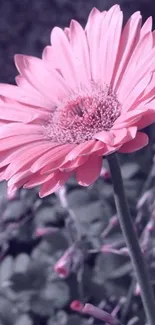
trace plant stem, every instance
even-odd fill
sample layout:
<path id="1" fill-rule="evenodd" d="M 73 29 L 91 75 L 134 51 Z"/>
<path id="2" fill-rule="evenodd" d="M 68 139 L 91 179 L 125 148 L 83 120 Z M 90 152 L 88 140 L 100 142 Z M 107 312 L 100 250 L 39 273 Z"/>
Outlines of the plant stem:
<path id="1" fill-rule="evenodd" d="M 155 325 L 155 301 L 152 287 L 150 283 L 149 278 L 148 272 L 140 246 L 138 240 L 137 236 L 135 232 L 125 195 L 122 177 L 119 162 L 116 154 L 112 154 L 107 157 L 111 173 L 114 191 L 115 202 L 119 220 L 122 231 L 128 248 L 129 249 L 130 255 L 140 288 L 141 292 L 141 296 L 143 304 L 147 319 L 149 325 Z"/>
<path id="2" fill-rule="evenodd" d="M 121 320 L 124 324 L 124 322 L 125 320 L 129 311 L 130 311 L 131 304 L 134 292 L 136 286 L 136 282 L 135 278 L 133 278 L 131 284 L 129 288 L 129 291 L 128 291 L 126 299 L 123 310 L 122 309 Z"/>
<path id="3" fill-rule="evenodd" d="M 103 310 L 99 308 L 94 306 L 94 305 L 86 303 L 82 311 L 84 313 L 92 316 L 109 324 L 110 325 L 121 325 L 121 324 L 118 319 L 114 317 L 110 314 Z"/>

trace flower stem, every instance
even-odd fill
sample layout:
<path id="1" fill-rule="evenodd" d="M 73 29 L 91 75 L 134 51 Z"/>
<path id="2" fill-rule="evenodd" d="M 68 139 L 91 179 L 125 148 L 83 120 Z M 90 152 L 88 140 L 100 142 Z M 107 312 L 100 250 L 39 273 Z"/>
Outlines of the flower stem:
<path id="1" fill-rule="evenodd" d="M 137 236 L 135 232 L 125 195 L 122 177 L 119 162 L 116 154 L 112 154 L 107 157 L 111 173 L 114 191 L 115 202 L 119 220 L 121 227 L 131 258 L 135 272 L 137 276 L 137 280 L 139 284 L 141 292 L 141 296 L 146 315 L 147 319 L 149 325 L 155 325 L 155 301 L 152 287 L 150 283 L 149 278 L 148 272 L 140 246 L 138 240 Z"/>
<path id="2" fill-rule="evenodd" d="M 109 324 L 110 325 L 121 325 L 121 324 L 118 319 L 114 317 L 110 314 L 103 310 L 90 304 L 85 304 L 85 305 L 82 311 L 84 313 L 92 316 Z"/>

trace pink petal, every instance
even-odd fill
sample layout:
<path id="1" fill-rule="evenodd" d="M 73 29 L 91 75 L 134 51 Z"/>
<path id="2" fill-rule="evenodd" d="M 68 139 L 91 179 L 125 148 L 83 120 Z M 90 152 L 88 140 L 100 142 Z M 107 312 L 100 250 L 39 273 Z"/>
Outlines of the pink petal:
<path id="1" fill-rule="evenodd" d="M 1 120 L 5 120 L 5 122 L 6 124 L 6 121 L 13 122 L 23 122 L 28 123 L 33 121 L 40 115 L 38 114 L 33 112 L 33 109 L 31 112 L 31 110 L 29 111 L 25 109 L 22 110 L 18 109 L 18 104 L 15 105 L 14 103 L 12 104 L 6 105 L 2 103 L 0 103 L 0 114 Z M 15 107 L 15 108 L 12 107 L 16 106 Z M 9 113 L 13 112 L 12 113 L 12 114 Z"/>
<path id="2" fill-rule="evenodd" d="M 153 38 L 153 47 L 155 47 L 155 32 L 154 31 L 152 32 Z"/>
<path id="3" fill-rule="evenodd" d="M 54 174 L 53 175 L 50 180 L 49 180 L 41 186 L 41 191 L 40 189 L 39 195 L 41 198 L 45 196 L 49 195 L 53 193 L 57 190 L 72 176 L 72 172 L 68 173 L 62 172 L 59 171 Z"/>
<path id="4" fill-rule="evenodd" d="M 75 66 L 76 68 L 76 63 L 74 59 L 73 53 L 71 49 L 71 46 L 65 34 L 61 28 L 56 27 L 52 30 L 51 37 L 51 41 L 53 50 L 54 60 L 58 62 L 57 67 L 61 72 L 63 76 L 64 77 L 71 88 L 76 87 L 77 87 L 78 83 L 78 78 L 77 76 Z"/>
<path id="5" fill-rule="evenodd" d="M 21 75 L 17 75 L 15 79 L 16 83 L 20 88 L 24 89 L 32 94 L 36 97 L 36 96 L 40 98 L 44 101 L 46 101 L 46 99 L 43 95 L 42 96 L 40 92 L 31 85 L 31 83 L 29 83 L 27 79 L 26 79 Z M 18 54 L 15 58 L 16 61 L 21 60 L 20 54 L 18 57 Z M 49 106 L 49 102 L 51 105 L 50 101 L 47 101 L 47 102 Z M 22 72 L 22 69 L 21 70 Z"/>
<path id="6" fill-rule="evenodd" d="M 16 148 L 9 149 L 7 150 L 1 151 L 0 158 L 0 168 L 7 165 L 12 162 L 16 159 L 18 159 L 24 154 L 28 152 L 33 148 L 38 147 L 38 148 L 42 146 L 43 145 L 47 145 L 48 147 L 49 143 L 46 141 L 42 141 L 40 142 L 33 142 L 28 144 L 22 145 L 22 144 L 20 145 Z"/>
<path id="7" fill-rule="evenodd" d="M 138 121 L 139 123 L 140 117 L 141 116 L 136 116 L 138 117 L 134 117 L 130 118 L 129 122 L 125 121 L 118 124 L 115 125 L 117 126 L 114 126 L 112 130 L 116 130 L 115 131 L 120 129 L 121 130 L 123 128 L 127 128 L 132 126 L 137 125 Z"/>
<path id="8" fill-rule="evenodd" d="M 26 148 L 24 148 L 24 149 L 20 156 L 17 156 L 15 160 L 14 158 L 14 161 L 11 161 L 10 165 L 6 168 L 6 172 L 4 173 L 5 177 L 6 181 L 7 180 L 10 178 L 22 168 L 29 169 L 30 169 L 32 165 L 39 157 L 44 155 L 46 152 L 50 150 L 51 146 L 51 144 L 49 143 L 45 144 L 43 143 L 33 147 L 29 149 L 28 154 L 27 153 Z"/>
<path id="9" fill-rule="evenodd" d="M 38 134 L 34 135 L 29 134 L 25 136 L 26 135 L 20 135 L 20 134 L 16 136 L 11 136 L 7 138 L 7 142 L 6 139 L 0 139 L 0 151 L 5 150 L 13 148 L 20 146 L 24 144 L 27 144 L 32 142 L 36 143 L 36 141 L 39 141 L 44 140 L 42 134 Z"/>
<path id="10" fill-rule="evenodd" d="M 114 77 L 113 86 L 116 90 L 117 92 L 118 86 L 119 86 L 121 81 L 123 81 L 124 72 L 126 69 L 128 63 L 132 54 L 134 48 L 139 38 L 142 18 L 139 12 L 135 12 L 128 21 L 123 30 L 123 31 L 120 42 L 119 53 L 117 58 L 116 67 L 116 74 Z"/>
<path id="11" fill-rule="evenodd" d="M 113 74 L 117 56 L 121 36 L 123 19 L 123 15 L 121 11 L 117 11 L 117 7 L 114 6 L 107 13 L 102 25 L 102 35 L 101 42 L 99 50 L 99 64 L 100 76 L 102 84 L 110 85 Z"/>
<path id="12" fill-rule="evenodd" d="M 71 150 L 69 154 L 66 157 L 66 163 L 69 160 L 73 160 L 79 156 L 82 155 L 87 155 L 93 148 L 95 144 L 95 140 L 92 140 L 85 142 L 75 146 L 75 148 Z"/>
<path id="13" fill-rule="evenodd" d="M 55 60 L 52 46 L 46 46 L 43 51 L 42 55 L 42 59 L 44 62 L 48 67 L 48 69 L 52 70 L 57 68 L 57 64 L 58 64 L 57 60 Z"/>
<path id="14" fill-rule="evenodd" d="M 38 118 L 45 120 L 47 119 L 47 109 L 43 110 L 39 108 L 36 109 L 36 107 L 27 107 L 27 105 L 22 104 L 16 101 L 1 96 L 0 101 L 0 112 L 1 120 L 4 119 L 2 120 L 13 122 L 18 122 L 29 123 L 33 121 L 34 122 Z M 12 111 L 12 115 L 11 113 Z"/>
<path id="15" fill-rule="evenodd" d="M 101 13 L 98 9 L 94 7 L 91 11 L 88 17 L 87 23 L 85 27 L 85 31 L 86 31 L 88 37 L 90 31 L 92 28 L 93 25 L 95 28 L 95 25 L 100 18 L 101 17 Z"/>
<path id="16" fill-rule="evenodd" d="M 82 84 L 83 83 L 88 83 L 91 79 L 90 62 L 88 45 L 85 33 L 83 29 L 79 23 L 74 20 L 72 20 L 70 26 L 70 42 L 75 58 L 75 65 L 77 73 Z"/>
<path id="17" fill-rule="evenodd" d="M 47 167 L 47 169 L 49 169 L 53 167 L 57 168 L 57 163 L 59 166 L 60 161 L 65 159 L 66 156 L 75 146 L 71 144 L 68 144 L 64 145 L 54 145 L 52 149 L 52 145 L 50 150 L 41 157 L 37 159 L 37 161 L 31 166 L 31 170 L 33 173 L 43 168 L 43 167 Z"/>
<path id="18" fill-rule="evenodd" d="M 146 34 L 141 38 L 140 39 L 136 46 L 134 51 L 133 52 L 130 62 L 131 67 L 130 65 L 129 70 L 132 66 L 132 70 L 134 71 L 136 67 L 140 62 L 141 60 L 145 58 L 146 54 L 148 56 L 153 47 L 153 39 L 152 34 L 153 33 L 149 32 Z M 142 54 L 143 52 L 143 56 L 142 58 Z M 142 32 L 142 29 L 141 30 Z"/>
<path id="19" fill-rule="evenodd" d="M 129 141 L 134 138 L 135 138 L 135 137 L 137 133 L 137 128 L 136 126 L 132 126 L 132 127 L 125 128 L 121 128 L 120 130 L 115 131 L 114 147 L 115 146 L 117 146 L 123 144 L 125 142 Z"/>
<path id="20" fill-rule="evenodd" d="M 93 147 L 94 148 L 91 148 L 89 152 L 88 153 L 88 154 L 92 154 L 97 152 L 99 150 L 103 149 L 105 147 L 105 143 L 104 143 L 100 141 L 95 141 L 95 143 Z"/>
<path id="21" fill-rule="evenodd" d="M 0 87 L 0 95 L 4 96 L 7 98 L 9 98 L 20 102 L 31 106 L 31 105 L 44 108 L 45 109 L 50 109 L 51 107 L 51 103 L 47 102 L 46 97 L 44 100 L 42 96 L 40 97 L 36 97 L 38 96 L 33 93 L 29 92 L 26 89 L 17 87 L 17 86 L 6 84 L 2 84 L 1 82 Z"/>
<path id="22" fill-rule="evenodd" d="M 100 77 L 98 63 L 97 65 L 98 59 L 98 50 L 100 45 L 101 35 L 102 22 L 103 22 L 106 15 L 106 11 L 105 10 L 102 14 L 95 8 L 93 8 L 89 16 L 87 25 L 86 26 L 86 33 L 90 50 L 90 61 L 92 73 L 92 78 L 94 81 L 98 81 L 99 77 Z"/>
<path id="23" fill-rule="evenodd" d="M 103 142 L 99 141 L 97 141 L 91 140 L 91 142 L 89 141 L 85 143 L 79 144 L 81 145 L 76 146 L 75 150 L 73 149 L 70 156 L 70 154 L 70 152 L 68 156 L 67 154 L 66 161 L 71 161 L 73 160 L 70 160 L 70 157 L 72 158 L 72 154 L 76 151 L 76 155 L 78 152 L 79 157 L 88 158 L 90 154 L 96 153 L 100 150 L 106 147 L 106 146 Z M 78 159 L 78 155 L 77 157 L 75 159 Z M 73 163 L 74 163 L 74 159 L 73 161 Z"/>
<path id="24" fill-rule="evenodd" d="M 119 88 L 119 100 L 123 102 L 131 91 L 135 87 L 132 82 L 130 83 L 129 84 L 129 80 L 132 80 L 134 78 L 135 81 L 136 71 L 138 70 L 145 58 L 149 56 L 152 50 L 153 42 L 151 33 L 148 34 L 146 34 L 137 44 L 134 51 L 133 52 L 130 60 L 128 66 L 127 66 L 123 76 L 123 80 L 121 85 Z M 140 78 L 138 78 L 137 84 L 142 79 Z M 145 74 L 144 74 L 142 78 L 146 77 L 145 76 Z M 142 55 L 143 52 L 143 57 Z"/>
<path id="25" fill-rule="evenodd" d="M 40 172 L 42 174 L 50 173 L 56 170 L 57 169 L 61 169 L 61 168 L 64 164 L 66 161 L 66 156 L 70 150 L 69 147 L 67 148 L 62 150 L 62 152 L 57 155 L 48 163 L 47 164 Z"/>
<path id="26" fill-rule="evenodd" d="M 148 75 L 149 75 L 151 78 L 152 74 L 155 64 L 155 48 L 151 51 L 150 51 L 149 55 L 144 57 L 145 59 L 140 61 L 140 63 L 135 70 L 135 72 L 133 76 L 132 77 L 132 89 L 137 86 L 139 82 Z M 123 87 L 123 89 L 128 89 L 124 87 Z"/>
<path id="27" fill-rule="evenodd" d="M 125 128 L 120 129 L 122 130 L 118 130 L 113 134 L 115 134 L 114 143 L 112 144 L 117 145 L 119 143 L 121 143 L 124 139 L 125 137 L 126 139 L 127 133 L 127 129 Z"/>
<path id="28" fill-rule="evenodd" d="M 27 183 L 25 183 L 23 187 L 26 188 L 31 188 L 41 185 L 43 183 L 47 182 L 52 177 L 50 173 L 50 175 L 41 175 L 37 173 L 33 175 L 32 175 L 30 179 Z"/>
<path id="29" fill-rule="evenodd" d="M 101 157 L 94 155 L 94 156 L 92 155 L 85 164 L 81 166 L 76 169 L 76 178 L 78 183 L 83 186 L 88 186 L 96 181 L 96 180 L 99 176 L 101 171 L 102 165 L 102 157 Z"/>
<path id="30" fill-rule="evenodd" d="M 73 161 L 69 161 L 61 166 L 60 169 L 62 171 L 71 171 L 82 165 L 88 160 L 89 156 L 80 156 L 78 157 L 74 160 Z"/>
<path id="31" fill-rule="evenodd" d="M 133 127 L 129 127 L 127 131 L 128 133 L 128 139 L 134 139 L 136 135 L 138 130 L 137 126 L 131 126 Z"/>
<path id="32" fill-rule="evenodd" d="M 141 30 L 140 34 L 140 38 L 143 38 L 147 33 L 152 31 L 152 26 L 153 22 L 152 17 L 149 17 L 145 22 L 142 27 Z"/>
<path id="33" fill-rule="evenodd" d="M 153 71 L 152 76 L 152 78 L 149 84 L 145 90 L 144 91 L 142 95 L 139 100 L 139 101 L 143 103 L 142 104 L 143 106 L 144 102 L 148 102 L 150 100 L 154 98 L 155 84 L 155 74 Z"/>
<path id="34" fill-rule="evenodd" d="M 50 70 L 53 75 L 53 71 L 55 75 L 55 73 L 54 69 L 55 70 L 61 75 L 62 78 L 63 76 L 60 70 L 59 66 L 59 62 L 58 57 L 56 57 L 54 56 L 53 47 L 51 46 L 46 46 L 44 50 L 43 51 L 42 55 L 42 59 L 48 70 Z"/>
<path id="35" fill-rule="evenodd" d="M 44 138 L 43 131 L 41 126 L 37 125 L 18 123 L 10 123 L 5 125 L 0 128 L 0 139 L 6 138 L 12 136 L 24 135 L 28 135 L 32 134 L 37 135 L 42 135 L 42 138 Z"/>
<path id="36" fill-rule="evenodd" d="M 32 86 L 36 88 L 39 92 L 53 102 L 53 103 L 58 102 L 58 98 L 62 98 L 68 94 L 68 89 L 64 81 L 64 80 L 56 70 L 55 70 L 51 73 L 47 68 L 43 61 L 40 59 L 33 57 L 20 55 L 16 55 L 15 58 L 15 62 L 18 69 L 22 76 L 24 76 Z"/>
<path id="37" fill-rule="evenodd" d="M 25 171 L 21 171 L 13 176 L 8 182 L 8 186 L 9 188 L 12 187 L 14 188 L 14 190 L 19 188 L 30 179 L 32 174 L 31 173 L 29 170 L 23 170 Z"/>
<path id="38" fill-rule="evenodd" d="M 146 113 L 142 114 L 141 119 L 138 121 L 137 125 L 139 129 L 142 129 L 150 125 L 155 122 L 155 109 L 150 109 L 152 108 L 148 109 L 146 114 L 144 114 Z"/>
<path id="39" fill-rule="evenodd" d="M 101 141 L 102 142 L 109 145 L 113 145 L 114 143 L 114 136 L 112 132 L 108 131 L 102 131 L 94 135 L 94 138 Z"/>
<path id="40" fill-rule="evenodd" d="M 119 152 L 124 153 L 131 153 L 138 150 L 142 148 L 148 144 L 149 140 L 148 136 L 144 133 L 140 132 L 138 132 L 136 138 L 124 144 L 119 150 Z"/>
<path id="41" fill-rule="evenodd" d="M 142 117 L 147 111 L 145 108 L 144 104 L 142 108 L 142 106 L 140 106 L 138 111 L 138 109 L 133 109 L 133 110 L 122 113 L 120 117 L 116 120 L 112 128 L 111 127 L 111 131 L 114 131 L 119 129 L 121 130 L 123 128 L 127 128 L 131 126 L 137 125 L 138 124 Z"/>
<path id="42" fill-rule="evenodd" d="M 126 92 L 126 98 L 123 103 L 123 111 L 129 111 L 127 110 L 132 109 L 132 106 L 137 103 L 136 102 L 145 89 L 146 89 L 150 82 L 152 77 L 151 74 L 147 74 L 144 78 L 139 81 L 136 85 L 134 83 L 130 93 L 128 95 Z M 125 94 L 124 95 L 125 97 Z"/>
<path id="43" fill-rule="evenodd" d="M 103 156 L 103 157 L 115 152 L 118 151 L 118 150 L 121 146 L 121 144 L 117 145 L 114 146 L 116 147 L 112 147 L 108 145 L 105 145 L 105 147 L 97 151 L 96 154 L 99 156 Z"/>
<path id="44" fill-rule="evenodd" d="M 64 28 L 64 32 L 70 42 L 70 28 L 66 27 Z"/>

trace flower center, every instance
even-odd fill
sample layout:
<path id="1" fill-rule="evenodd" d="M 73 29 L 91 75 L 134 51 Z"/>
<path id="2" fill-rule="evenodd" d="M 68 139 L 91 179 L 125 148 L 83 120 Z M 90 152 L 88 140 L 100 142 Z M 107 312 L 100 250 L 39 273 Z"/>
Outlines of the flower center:
<path id="1" fill-rule="evenodd" d="M 114 93 L 110 88 L 106 87 L 103 89 L 97 84 L 92 83 L 89 89 L 83 89 L 78 93 L 73 93 L 70 97 L 66 99 L 57 106 L 52 114 L 49 119 L 48 123 L 45 128 L 46 137 L 50 138 L 53 142 L 64 143 L 74 143 L 78 144 L 92 139 L 95 134 L 104 130 L 106 131 L 110 130 L 113 125 L 115 121 L 120 115 L 121 110 L 121 106 L 117 99 L 116 95 Z"/>

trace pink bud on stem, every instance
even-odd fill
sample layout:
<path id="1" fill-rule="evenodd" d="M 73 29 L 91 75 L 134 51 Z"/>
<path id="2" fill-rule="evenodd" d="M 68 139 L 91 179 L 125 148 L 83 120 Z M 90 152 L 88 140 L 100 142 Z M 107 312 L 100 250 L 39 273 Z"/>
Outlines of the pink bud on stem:
<path id="1" fill-rule="evenodd" d="M 118 319 L 114 317 L 110 314 L 103 310 L 90 304 L 85 304 L 85 305 L 82 311 L 83 313 L 88 314 L 92 316 L 109 324 L 110 325 L 120 325 L 120 323 Z"/>

